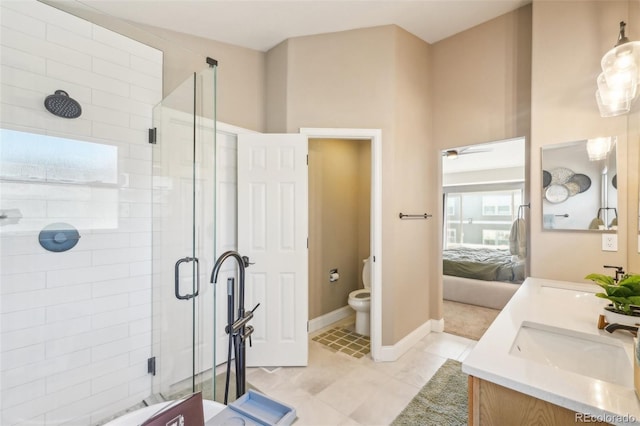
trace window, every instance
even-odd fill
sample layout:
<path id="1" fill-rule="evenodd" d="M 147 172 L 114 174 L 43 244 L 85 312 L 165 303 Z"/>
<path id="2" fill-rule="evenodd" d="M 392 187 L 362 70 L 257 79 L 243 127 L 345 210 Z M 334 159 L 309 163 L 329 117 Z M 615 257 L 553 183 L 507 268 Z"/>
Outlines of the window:
<path id="1" fill-rule="evenodd" d="M 516 218 L 518 207 L 522 204 L 523 192 L 523 183 L 502 183 L 500 184 L 472 185 L 461 187 L 451 187 L 445 188 L 446 200 L 446 209 L 444 237 L 445 248 L 460 246 L 502 248 L 508 248 L 510 231 L 513 222 Z"/>
<path id="2" fill-rule="evenodd" d="M 501 247 L 509 245 L 509 241 L 510 231 L 503 230 L 487 229 L 482 229 L 482 245 L 489 246 L 496 246 Z"/>
<path id="3" fill-rule="evenodd" d="M 482 195 L 482 207 L 483 215 L 488 216 L 511 216 L 513 211 L 512 200 L 511 194 L 507 194 L 489 195 Z"/>
<path id="4" fill-rule="evenodd" d="M 447 242 L 450 243 L 455 243 L 457 242 L 456 237 L 456 229 L 452 229 L 450 228 L 448 229 L 447 230 Z"/>

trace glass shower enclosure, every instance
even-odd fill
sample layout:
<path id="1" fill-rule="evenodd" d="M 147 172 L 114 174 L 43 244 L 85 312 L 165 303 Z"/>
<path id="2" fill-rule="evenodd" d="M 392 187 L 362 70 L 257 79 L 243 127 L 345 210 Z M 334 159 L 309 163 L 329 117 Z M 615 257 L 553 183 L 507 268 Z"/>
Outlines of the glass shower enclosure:
<path id="1" fill-rule="evenodd" d="M 215 288 L 208 282 L 216 257 L 216 83 L 217 61 L 207 57 L 208 68 L 192 75 L 163 100 L 153 111 L 154 127 L 149 133 L 152 144 L 152 223 L 153 243 L 152 280 L 153 356 L 148 363 L 153 375 L 153 394 L 165 400 L 201 390 L 205 399 L 214 399 L 215 387 L 214 375 L 215 359 Z"/>

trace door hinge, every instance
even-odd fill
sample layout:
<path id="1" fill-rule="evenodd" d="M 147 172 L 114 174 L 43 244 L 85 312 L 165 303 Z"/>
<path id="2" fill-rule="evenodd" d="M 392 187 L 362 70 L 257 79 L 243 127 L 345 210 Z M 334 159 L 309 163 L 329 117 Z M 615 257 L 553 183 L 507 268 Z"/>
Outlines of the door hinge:
<path id="1" fill-rule="evenodd" d="M 154 377 L 156 374 L 156 357 L 150 357 L 152 358 L 148 358 L 147 363 L 148 370 L 148 374 L 152 374 Z"/>
<path id="2" fill-rule="evenodd" d="M 150 128 L 148 134 L 148 142 L 151 144 L 156 144 L 157 142 L 157 128 L 153 127 L 155 128 Z"/>
<path id="3" fill-rule="evenodd" d="M 306 158 L 306 163 L 308 166 L 309 162 L 309 156 L 307 153 Z"/>

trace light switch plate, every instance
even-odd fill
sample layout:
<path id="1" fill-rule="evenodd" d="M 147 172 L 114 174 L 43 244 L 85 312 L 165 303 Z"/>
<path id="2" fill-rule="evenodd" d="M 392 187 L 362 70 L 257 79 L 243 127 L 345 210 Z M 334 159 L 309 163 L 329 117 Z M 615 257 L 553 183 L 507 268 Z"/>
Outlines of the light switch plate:
<path id="1" fill-rule="evenodd" d="M 617 234 L 603 233 L 602 236 L 602 251 L 617 251 L 618 247 Z"/>

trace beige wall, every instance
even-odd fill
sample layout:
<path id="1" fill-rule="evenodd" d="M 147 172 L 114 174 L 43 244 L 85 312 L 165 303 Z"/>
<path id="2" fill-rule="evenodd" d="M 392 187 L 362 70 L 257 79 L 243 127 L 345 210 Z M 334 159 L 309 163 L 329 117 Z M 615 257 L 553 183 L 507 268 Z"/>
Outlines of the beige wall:
<path id="1" fill-rule="evenodd" d="M 618 142 L 618 187 L 619 194 L 627 194 L 627 138 L 628 116 L 601 118 L 595 100 L 596 78 L 600 71 L 600 58 L 616 43 L 619 21 L 628 19 L 629 3 L 625 1 L 587 1 L 575 2 L 553 1 L 533 1 L 532 129 L 531 160 L 531 200 L 542 200 L 540 156 L 542 146 L 606 135 L 618 135 Z M 611 273 L 601 265 L 627 265 L 627 249 L 629 233 L 628 197 L 620 196 L 618 200 L 618 239 L 619 251 L 604 253 L 601 249 L 601 233 L 542 231 L 541 203 L 532 201 L 531 216 L 531 275 L 538 277 L 584 282 L 584 276 L 592 272 Z"/>
<path id="2" fill-rule="evenodd" d="M 309 139 L 309 318 L 314 319 L 347 305 L 349 292 L 362 288 L 361 279 L 363 249 L 368 252 L 370 241 L 368 230 L 370 209 L 370 167 L 366 160 L 370 158 L 370 141 L 329 139 Z M 335 282 L 329 282 L 329 273 L 330 269 L 338 269 L 341 278 Z M 367 233 L 359 232 L 363 227 L 367 229 Z"/>
<path id="3" fill-rule="evenodd" d="M 382 195 L 383 201 L 382 224 L 382 254 L 378 260 L 382 262 L 382 344 L 394 344 L 431 318 L 429 285 L 437 280 L 429 264 L 435 250 L 434 239 L 440 233 L 434 221 L 400 221 L 397 216 L 400 211 L 416 213 L 433 210 L 437 197 L 434 187 L 428 184 L 435 161 L 426 155 L 429 142 L 429 45 L 395 26 L 379 27 L 290 39 L 286 44 L 286 53 L 279 50 L 267 54 L 268 69 L 286 74 L 286 99 L 279 97 L 272 107 L 270 98 L 267 110 L 267 126 L 271 131 L 297 132 L 300 127 L 373 128 L 382 129 Z M 271 75 L 266 78 L 283 82 L 283 77 Z"/>
<path id="4" fill-rule="evenodd" d="M 150 27 L 141 27 L 164 40 L 172 40 L 173 43 L 157 42 L 157 38 L 148 38 L 148 44 L 163 50 L 165 55 L 164 68 L 164 89 L 165 95 L 193 72 L 197 72 L 206 67 L 205 58 L 210 57 L 218 61 L 217 80 L 217 120 L 222 122 L 257 131 L 265 131 L 265 112 L 266 87 L 265 77 L 265 54 L 262 52 L 179 33 Z M 184 49 L 187 45 L 189 50 Z"/>
<path id="5" fill-rule="evenodd" d="M 432 155 L 430 85 L 431 46 L 402 30 L 395 32 L 394 125 L 392 158 L 394 170 L 392 175 L 383 176 L 383 181 L 389 184 L 392 190 L 391 197 L 383 199 L 383 203 L 392 203 L 385 221 L 393 234 L 393 241 L 383 247 L 384 258 L 391 257 L 391 275 L 384 274 L 388 281 L 382 283 L 393 287 L 383 293 L 383 321 L 383 332 L 394 338 L 387 343 L 395 343 L 430 318 L 439 318 L 438 308 L 441 304 L 442 296 L 439 290 L 437 271 L 440 248 L 437 242 L 442 230 L 433 218 L 425 220 L 400 220 L 397 214 L 432 214 L 435 218 L 439 198 L 438 187 L 434 185 L 434 174 L 441 157 Z M 392 295 L 388 302 L 384 298 Z"/>
<path id="6" fill-rule="evenodd" d="M 505 139 L 521 136 L 529 137 L 531 76 L 531 6 L 526 6 L 439 42 L 433 45 L 432 76 L 433 92 L 431 100 L 433 105 L 433 118 L 434 152 L 444 149 Z"/>
<path id="7" fill-rule="evenodd" d="M 527 139 L 525 146 L 529 146 L 531 84 L 531 6 L 526 6 L 432 45 L 432 80 L 433 142 L 429 155 L 439 160 L 430 178 L 439 189 L 442 183 L 440 153 L 444 149 L 523 136 Z M 432 302 L 440 304 L 433 318 L 441 318 L 441 293 L 441 255 L 438 251 L 438 264 L 432 267 L 438 271 L 439 283 L 432 286 Z M 438 204 L 434 218 L 440 227 L 443 222 L 441 196 L 437 196 Z M 443 239 L 438 235 L 439 248 Z M 530 166 L 525 165 L 525 175 Z M 527 184 L 524 193 L 528 192 Z"/>
<path id="8" fill-rule="evenodd" d="M 266 132 L 272 133 L 285 132 L 287 127 L 287 113 L 288 77 L 289 79 L 288 69 L 289 41 L 286 40 L 270 50 L 266 55 L 266 80 L 268 107 L 266 111 Z"/>

